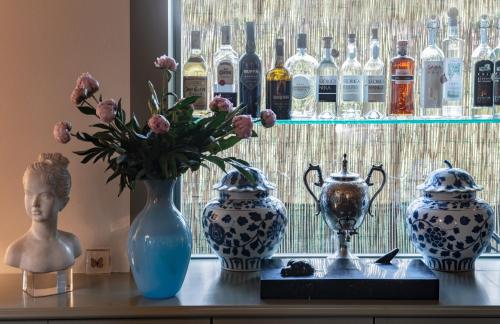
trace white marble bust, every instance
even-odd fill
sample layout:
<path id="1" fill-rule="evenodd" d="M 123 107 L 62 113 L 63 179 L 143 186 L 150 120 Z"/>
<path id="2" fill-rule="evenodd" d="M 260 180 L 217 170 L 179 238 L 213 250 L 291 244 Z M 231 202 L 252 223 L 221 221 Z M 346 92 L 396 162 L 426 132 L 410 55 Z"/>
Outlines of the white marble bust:
<path id="1" fill-rule="evenodd" d="M 33 272 L 42 273 L 63 270 L 73 265 L 77 257 L 81 255 L 81 249 L 79 240 L 75 235 L 57 229 L 58 213 L 65 207 L 69 200 L 69 194 L 71 186 L 71 177 L 67 167 L 69 162 L 67 158 L 58 153 L 42 153 L 39 157 L 38 161 L 28 166 L 23 177 L 23 183 L 25 195 L 24 199 L 25 209 L 32 222 L 30 229 L 21 237 L 8 246 L 5 256 L 5 264 Z"/>

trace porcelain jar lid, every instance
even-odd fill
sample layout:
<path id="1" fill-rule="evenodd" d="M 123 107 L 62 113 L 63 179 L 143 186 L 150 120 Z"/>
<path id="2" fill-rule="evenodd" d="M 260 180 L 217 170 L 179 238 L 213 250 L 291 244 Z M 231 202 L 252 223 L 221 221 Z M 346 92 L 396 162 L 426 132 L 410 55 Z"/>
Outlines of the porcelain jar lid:
<path id="1" fill-rule="evenodd" d="M 255 179 L 255 183 L 252 183 L 245 178 L 238 170 L 232 170 L 223 176 L 220 182 L 216 184 L 213 188 L 218 191 L 241 192 L 265 192 L 270 190 L 274 190 L 276 186 L 268 181 L 265 175 L 260 170 L 256 168 L 251 167 L 247 170 L 252 173 Z"/>
<path id="2" fill-rule="evenodd" d="M 471 192 L 483 190 L 483 187 L 476 184 L 474 180 L 469 173 L 462 169 L 452 167 L 451 163 L 446 160 L 443 162 L 448 166 L 445 168 L 437 169 L 431 173 L 423 184 L 417 186 L 417 188 L 426 192 Z"/>

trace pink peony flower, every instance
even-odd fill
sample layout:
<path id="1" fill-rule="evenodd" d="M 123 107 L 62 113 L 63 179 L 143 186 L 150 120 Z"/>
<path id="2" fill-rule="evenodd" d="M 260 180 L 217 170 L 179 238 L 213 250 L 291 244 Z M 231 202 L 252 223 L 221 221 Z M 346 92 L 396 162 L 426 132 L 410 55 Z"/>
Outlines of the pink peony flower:
<path id="1" fill-rule="evenodd" d="M 114 99 L 108 99 L 99 103 L 96 109 L 96 114 L 98 118 L 102 121 L 106 123 L 110 123 L 114 120 L 116 115 L 117 105 Z"/>
<path id="2" fill-rule="evenodd" d="M 86 72 L 86 73 L 81 74 L 79 78 L 77 79 L 76 88 L 80 88 L 85 90 L 85 94 L 86 98 L 90 97 L 93 94 L 99 90 L 99 83 L 95 78 L 94 79 L 90 73 Z"/>
<path id="3" fill-rule="evenodd" d="M 152 132 L 156 134 L 163 134 L 168 132 L 170 128 L 170 124 L 168 120 L 162 115 L 158 114 L 154 114 L 148 121 L 148 125 Z"/>
<path id="4" fill-rule="evenodd" d="M 210 110 L 214 112 L 230 112 L 233 110 L 233 106 L 232 102 L 225 98 L 219 96 L 215 96 L 209 105 Z"/>
<path id="5" fill-rule="evenodd" d="M 72 103 L 76 105 L 78 105 L 82 103 L 87 97 L 86 98 L 86 93 L 85 89 L 76 87 L 72 92 L 70 98 Z"/>
<path id="6" fill-rule="evenodd" d="M 166 69 L 172 71 L 176 71 L 178 64 L 174 59 L 165 55 L 161 55 L 163 56 L 158 57 L 154 63 L 155 67 L 159 69 Z"/>
<path id="7" fill-rule="evenodd" d="M 238 115 L 240 116 L 235 116 L 232 121 L 233 127 L 234 127 L 234 131 L 237 136 L 242 139 L 251 137 L 252 133 L 253 125 L 252 117 L 249 115 Z"/>
<path id="8" fill-rule="evenodd" d="M 66 121 L 60 121 L 55 124 L 53 130 L 53 135 L 56 141 L 60 143 L 65 144 L 69 142 L 71 138 L 70 133 L 72 127 L 70 122 Z"/>
<path id="9" fill-rule="evenodd" d="M 276 114 L 270 109 L 266 109 L 262 111 L 261 110 L 260 118 L 261 116 L 261 121 L 262 125 L 266 128 L 269 128 L 274 126 L 276 122 Z"/>

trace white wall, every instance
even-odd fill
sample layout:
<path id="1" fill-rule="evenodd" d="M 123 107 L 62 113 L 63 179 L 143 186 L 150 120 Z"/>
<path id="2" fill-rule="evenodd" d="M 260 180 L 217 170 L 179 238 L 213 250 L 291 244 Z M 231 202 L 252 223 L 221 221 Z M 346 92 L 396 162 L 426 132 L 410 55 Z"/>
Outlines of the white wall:
<path id="1" fill-rule="evenodd" d="M 113 271 L 128 271 L 126 252 L 126 240 L 130 215 L 129 208 L 130 200 L 128 191 L 117 199 L 118 183 L 105 184 L 104 164 L 82 165 L 72 151 L 84 149 L 87 145 L 74 139 L 67 145 L 57 144 L 52 137 L 52 127 L 56 121 L 66 119 L 72 121 L 75 129 L 81 129 L 95 121 L 79 113 L 70 103 L 69 96 L 79 74 L 88 71 L 100 81 L 103 97 L 122 98 L 124 107 L 128 110 L 130 99 L 130 0 L 0 0 L 0 169 L 2 173 L 0 188 L 0 259 L 3 260 L 5 250 L 9 243 L 21 235 L 29 228 L 30 222 L 24 211 L 21 179 L 26 166 L 36 159 L 39 152 L 61 152 L 70 159 L 70 170 L 73 180 L 70 202 L 60 215 L 59 228 L 75 233 L 80 238 L 83 248 L 111 247 Z M 76 271 L 84 272 L 84 255 L 77 260 Z M 0 273 L 19 271 L 7 266 L 0 262 Z"/>

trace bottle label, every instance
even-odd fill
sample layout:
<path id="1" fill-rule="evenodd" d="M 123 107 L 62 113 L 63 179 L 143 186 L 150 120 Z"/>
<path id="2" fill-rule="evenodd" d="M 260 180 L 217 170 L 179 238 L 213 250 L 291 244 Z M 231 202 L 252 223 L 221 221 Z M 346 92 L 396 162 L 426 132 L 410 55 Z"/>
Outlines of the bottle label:
<path id="1" fill-rule="evenodd" d="M 394 73 L 391 77 L 391 79 L 392 83 L 397 84 L 409 84 L 413 83 L 414 79 L 414 77 L 410 72 L 409 70 L 405 69 L 395 69 Z"/>
<path id="2" fill-rule="evenodd" d="M 337 76 L 318 76 L 318 102 L 337 102 Z"/>
<path id="3" fill-rule="evenodd" d="M 443 61 L 424 61 L 422 68 L 422 77 L 420 93 L 420 106 L 423 108 L 442 108 L 443 86 L 444 81 L 443 66 Z"/>
<path id="4" fill-rule="evenodd" d="M 500 60 L 499 60 L 495 62 L 494 81 L 494 104 L 496 105 L 500 105 Z"/>
<path id="5" fill-rule="evenodd" d="M 292 82 L 288 80 L 280 80 L 278 81 L 267 81 L 266 88 L 266 108 L 270 109 L 274 111 L 278 119 L 291 119 L 291 84 Z"/>
<path id="6" fill-rule="evenodd" d="M 364 102 L 385 102 L 385 78 L 382 74 L 378 76 L 364 76 Z"/>
<path id="7" fill-rule="evenodd" d="M 195 110 L 207 110 L 207 76 L 184 76 L 183 81 L 183 96 L 185 97 L 196 96 L 200 96 L 193 104 Z"/>
<path id="8" fill-rule="evenodd" d="M 234 76 L 234 72 L 233 65 L 229 62 L 221 62 L 217 67 L 217 83 L 221 86 L 229 85 L 233 85 Z"/>
<path id="9" fill-rule="evenodd" d="M 293 77 L 292 84 L 292 94 L 294 98 L 299 99 L 303 99 L 310 95 L 312 83 L 309 77 L 305 75 L 299 74 L 298 74 Z"/>
<path id="10" fill-rule="evenodd" d="M 362 102 L 362 76 L 344 76 L 342 80 L 342 85 L 343 95 L 342 97 L 343 101 L 347 101 Z"/>
<path id="11" fill-rule="evenodd" d="M 493 67 L 493 62 L 488 60 L 481 60 L 476 63 L 474 67 L 474 91 L 473 96 L 474 106 L 479 107 L 489 107 L 493 105 L 493 82 L 492 77 L 494 68 Z"/>
<path id="12" fill-rule="evenodd" d="M 463 94 L 463 82 L 462 84 L 463 76 L 463 72 L 464 64 L 462 59 L 458 58 L 450 58 L 445 60 L 445 65 L 444 63 L 446 81 L 444 84 L 444 98 L 448 101 L 461 101 Z"/>
<path id="13" fill-rule="evenodd" d="M 237 93 L 235 92 L 221 92 L 215 91 L 214 93 L 214 97 L 217 96 L 228 99 L 233 104 L 233 108 L 237 106 Z"/>
<path id="14" fill-rule="evenodd" d="M 260 61 L 247 59 L 241 66 L 240 77 L 240 82 L 246 89 L 251 90 L 255 89 L 260 85 L 261 79 L 261 70 Z"/>

